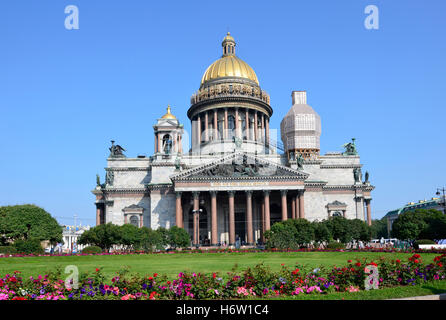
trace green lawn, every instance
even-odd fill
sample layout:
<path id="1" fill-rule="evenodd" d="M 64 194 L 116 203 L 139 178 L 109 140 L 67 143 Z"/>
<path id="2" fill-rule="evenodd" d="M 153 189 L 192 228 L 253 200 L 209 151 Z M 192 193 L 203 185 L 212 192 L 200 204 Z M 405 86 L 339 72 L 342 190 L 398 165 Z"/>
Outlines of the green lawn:
<path id="1" fill-rule="evenodd" d="M 31 257 L 22 257 L 0 258 L 0 276 L 17 270 L 22 272 L 22 275 L 27 277 L 42 274 L 58 266 L 62 267 L 62 272 L 67 265 L 76 265 L 80 272 L 92 272 L 97 268 L 101 267 L 106 277 L 111 279 L 119 269 L 125 266 L 129 266 L 132 273 L 138 273 L 142 275 L 157 273 L 161 275 L 166 275 L 170 278 L 175 277 L 179 272 L 184 271 L 211 273 L 219 271 L 222 275 L 231 270 L 237 264 L 238 270 L 253 266 L 262 262 L 273 270 L 279 270 L 282 264 L 292 267 L 297 263 L 306 265 L 313 268 L 321 266 L 330 267 L 334 265 L 341 266 L 347 264 L 347 260 L 359 258 L 378 259 L 382 257 L 389 259 L 400 259 L 405 262 L 412 254 L 398 253 L 342 252 L 301 252 L 295 253 L 262 252 L 258 253 L 194 253 L 160 254 L 126 255 L 102 256 Z M 437 254 L 422 254 L 423 262 L 430 263 Z"/>

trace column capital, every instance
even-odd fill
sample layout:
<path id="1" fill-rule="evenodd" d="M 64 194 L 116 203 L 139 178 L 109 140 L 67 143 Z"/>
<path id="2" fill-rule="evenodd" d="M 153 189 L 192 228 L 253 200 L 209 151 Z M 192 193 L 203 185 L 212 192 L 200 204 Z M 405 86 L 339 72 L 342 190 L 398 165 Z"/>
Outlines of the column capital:
<path id="1" fill-rule="evenodd" d="M 178 191 L 174 192 L 176 193 L 176 198 L 181 198 L 182 194 L 182 192 Z"/>
<path id="2" fill-rule="evenodd" d="M 289 190 L 281 190 L 281 194 L 282 196 L 286 196 L 288 191 Z"/>
<path id="3" fill-rule="evenodd" d="M 252 196 L 253 192 L 252 190 L 245 190 L 246 195 Z"/>
<path id="4" fill-rule="evenodd" d="M 230 191 L 227 191 L 230 197 L 233 197 L 234 196 L 236 191 L 232 190 L 228 190 Z"/>
<path id="5" fill-rule="evenodd" d="M 269 196 L 271 192 L 271 190 L 263 190 L 263 192 L 265 196 L 268 195 Z"/>
<path id="6" fill-rule="evenodd" d="M 194 200 L 199 198 L 200 192 L 198 191 L 194 191 L 192 192 Z"/>
<path id="7" fill-rule="evenodd" d="M 218 191 L 212 190 L 210 191 L 209 192 L 212 197 L 218 196 L 217 195 Z"/>

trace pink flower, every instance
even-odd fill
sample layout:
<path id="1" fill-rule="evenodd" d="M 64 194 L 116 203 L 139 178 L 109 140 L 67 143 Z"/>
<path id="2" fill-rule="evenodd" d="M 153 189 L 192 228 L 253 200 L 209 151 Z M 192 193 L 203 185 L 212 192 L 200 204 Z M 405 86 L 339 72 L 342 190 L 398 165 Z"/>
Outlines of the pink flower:
<path id="1" fill-rule="evenodd" d="M 1 293 L 0 296 L 0 300 L 8 300 L 9 298 L 8 294 Z"/>

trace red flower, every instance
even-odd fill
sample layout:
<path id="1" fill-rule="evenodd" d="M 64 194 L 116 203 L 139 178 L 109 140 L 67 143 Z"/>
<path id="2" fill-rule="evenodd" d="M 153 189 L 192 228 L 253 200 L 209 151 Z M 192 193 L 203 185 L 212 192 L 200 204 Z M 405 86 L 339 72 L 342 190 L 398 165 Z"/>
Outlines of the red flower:
<path id="1" fill-rule="evenodd" d="M 416 254 L 412 257 L 416 258 L 420 258 L 420 255 L 418 254 Z"/>
<path id="2" fill-rule="evenodd" d="M 438 264 L 439 267 L 443 267 L 443 265 L 441 262 L 439 263 Z"/>
<path id="3" fill-rule="evenodd" d="M 158 274 L 156 273 L 155 272 L 153 276 L 156 277 L 157 277 Z"/>
<path id="4" fill-rule="evenodd" d="M 97 271 L 95 272 L 99 272 L 100 269 L 98 268 L 94 269 Z"/>
<path id="5" fill-rule="evenodd" d="M 216 273 L 212 273 L 214 274 L 212 275 L 215 280 L 216 277 Z"/>
<path id="6" fill-rule="evenodd" d="M 350 263 L 353 261 L 351 260 L 346 261 L 349 263 Z"/>
<path id="7" fill-rule="evenodd" d="M 415 263 L 419 263 L 419 260 L 417 259 L 414 260 Z"/>
<path id="8" fill-rule="evenodd" d="M 361 263 L 359 262 L 358 261 L 355 265 L 359 267 L 361 266 Z"/>
<path id="9" fill-rule="evenodd" d="M 12 300 L 27 300 L 27 298 L 25 297 L 19 297 L 15 296 Z"/>
<path id="10" fill-rule="evenodd" d="M 172 283 L 169 281 L 167 281 L 167 284 L 170 285 Z"/>
<path id="11" fill-rule="evenodd" d="M 154 279 L 151 277 L 149 277 L 148 280 L 151 281 Z"/>
<path id="12" fill-rule="evenodd" d="M 402 260 L 398 259 L 397 258 L 396 263 L 400 264 L 398 263 L 401 263 L 401 261 Z"/>

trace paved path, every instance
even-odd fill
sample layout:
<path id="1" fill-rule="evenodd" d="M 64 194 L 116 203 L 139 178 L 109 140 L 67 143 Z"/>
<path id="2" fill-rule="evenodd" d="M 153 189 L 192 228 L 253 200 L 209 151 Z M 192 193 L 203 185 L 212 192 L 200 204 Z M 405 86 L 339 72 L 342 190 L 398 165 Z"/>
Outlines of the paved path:
<path id="1" fill-rule="evenodd" d="M 392 299 L 388 299 L 391 300 L 446 300 L 446 293 L 442 293 L 444 294 L 432 295 L 422 296 L 412 297 L 402 298 Z"/>

